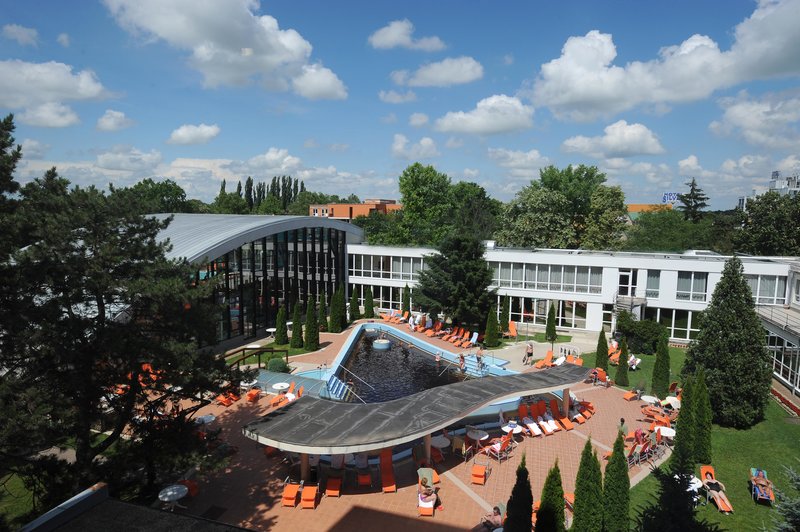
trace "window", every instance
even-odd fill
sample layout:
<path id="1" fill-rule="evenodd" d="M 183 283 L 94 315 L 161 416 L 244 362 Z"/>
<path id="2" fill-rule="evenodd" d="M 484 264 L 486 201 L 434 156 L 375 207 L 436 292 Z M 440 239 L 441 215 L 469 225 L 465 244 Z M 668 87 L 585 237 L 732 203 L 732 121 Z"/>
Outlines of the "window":
<path id="1" fill-rule="evenodd" d="M 647 298 L 659 298 L 660 278 L 660 270 L 647 270 L 647 281 L 646 294 L 645 294 Z"/>
<path id="2" fill-rule="evenodd" d="M 763 305 L 785 305 L 786 277 L 780 276 L 758 275 L 746 275 L 746 279 L 751 290 L 753 299 L 756 304 Z"/>
<path id="3" fill-rule="evenodd" d="M 687 301 L 706 301 L 707 277 L 707 273 L 703 272 L 679 272 L 676 299 Z"/>
<path id="4" fill-rule="evenodd" d="M 795 283 L 794 301 L 797 303 L 800 303 L 800 278 L 798 278 Z"/>

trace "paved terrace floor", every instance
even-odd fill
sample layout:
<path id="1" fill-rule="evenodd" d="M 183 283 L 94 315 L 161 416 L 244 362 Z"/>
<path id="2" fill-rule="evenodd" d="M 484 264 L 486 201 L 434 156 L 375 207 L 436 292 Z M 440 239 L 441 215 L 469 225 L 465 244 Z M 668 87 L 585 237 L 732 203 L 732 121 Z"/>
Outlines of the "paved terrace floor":
<path id="1" fill-rule="evenodd" d="M 437 466 L 441 475 L 440 492 L 444 508 L 432 518 L 416 517 L 416 468 L 410 460 L 394 464 L 398 493 L 382 494 L 378 483 L 374 489 L 357 489 L 350 481 L 340 498 L 322 498 L 316 510 L 281 507 L 282 484 L 290 469 L 281 457 L 267 458 L 263 452 L 263 446 L 243 436 L 241 428 L 246 424 L 270 412 L 268 397 L 255 404 L 240 401 L 228 408 L 212 404 L 203 408 L 197 415 L 211 413 L 218 417 L 209 428 L 221 429 L 221 437 L 239 449 L 225 469 L 199 479 L 201 491 L 195 498 L 183 502 L 189 507 L 183 511 L 255 530 L 349 531 L 356 530 L 407 531 L 470 530 L 496 502 L 507 502 L 516 477 L 515 471 L 524 452 L 535 499 L 539 499 L 548 469 L 558 460 L 565 491 L 574 492 L 581 450 L 590 436 L 599 457 L 612 448 L 620 417 L 625 418 L 629 431 L 650 426 L 641 417 L 642 401 L 627 402 L 622 399 L 623 390 L 582 384 L 571 389 L 579 398 L 594 403 L 597 413 L 585 423 L 568 432 L 561 431 L 547 437 L 525 438 L 513 452 L 510 459 L 500 464 L 492 460 L 492 471 L 486 484 L 482 486 L 470 484 L 470 462 L 464 463 L 460 457 L 448 453 L 444 463 Z M 349 332 L 336 335 L 322 333 L 323 351 L 291 359 L 303 360 L 310 366 L 333 361 Z M 632 483 L 649 473 L 649 465 L 630 469 Z M 509 348 L 521 358 L 524 344 Z M 536 354 L 539 358 L 545 355 L 545 346 L 538 344 Z M 591 340 L 587 339 L 586 351 L 591 350 Z M 600 460 L 604 470 L 607 461 Z"/>

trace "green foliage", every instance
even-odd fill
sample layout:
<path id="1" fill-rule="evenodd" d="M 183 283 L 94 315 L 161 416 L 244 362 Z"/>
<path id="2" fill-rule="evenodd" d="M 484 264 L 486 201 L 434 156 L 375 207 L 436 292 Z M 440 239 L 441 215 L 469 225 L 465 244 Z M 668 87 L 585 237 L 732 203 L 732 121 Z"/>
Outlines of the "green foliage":
<path id="1" fill-rule="evenodd" d="M 358 298 L 357 291 L 354 287 L 351 296 L 349 310 L 349 319 L 351 323 L 359 319 L 360 315 Z"/>
<path id="2" fill-rule="evenodd" d="M 373 245 L 402 245 L 406 244 L 400 232 L 400 227 L 403 216 L 403 210 L 384 213 L 376 210 L 369 213 L 369 216 L 359 216 L 353 219 L 352 223 L 364 230 L 367 243 Z"/>
<path id="3" fill-rule="evenodd" d="M 529 530 L 532 521 L 533 507 L 533 498 L 528 471 L 526 465 L 525 454 L 523 453 L 520 463 L 516 471 L 516 481 L 513 487 L 507 506 L 507 516 L 504 525 L 504 530 Z"/>
<path id="4" fill-rule="evenodd" d="M 260 215 L 274 215 L 283 214 L 284 212 L 280 199 L 272 195 L 268 195 L 254 208 L 254 213 Z"/>
<path id="5" fill-rule="evenodd" d="M 666 208 L 642 213 L 636 220 L 628 232 L 627 239 L 624 245 L 624 249 L 631 251 L 664 252 L 676 252 L 681 253 L 688 249 L 714 249 L 710 244 L 710 225 L 703 222 L 695 224 L 685 219 L 681 212 Z"/>
<path id="6" fill-rule="evenodd" d="M 557 339 L 556 325 L 555 306 L 552 302 L 551 304 L 548 313 L 546 324 L 545 337 L 546 341 L 551 343 L 551 349 L 553 344 Z"/>
<path id="7" fill-rule="evenodd" d="M 603 527 L 606 532 L 628 532 L 629 528 L 630 481 L 629 480 L 627 459 L 625 455 L 624 436 L 620 432 L 614 444 L 612 453 L 605 470 L 605 476 L 603 489 L 604 509 Z"/>
<path id="8" fill-rule="evenodd" d="M 15 140 L 13 133 L 15 129 L 15 125 L 13 119 L 13 115 L 9 114 L 0 123 L 0 215 L 7 215 L 13 213 L 16 208 L 17 200 L 14 195 L 19 189 L 19 184 L 14 178 L 14 173 L 17 164 L 22 156 L 21 145 L 14 146 Z M 3 257 L 6 257 L 5 248 L 2 248 L 3 252 Z M 2 233 L 7 236 L 8 231 L 4 230 Z M 3 241 L 4 237 L 0 236 Z"/>
<path id="9" fill-rule="evenodd" d="M 439 172 L 432 166 L 424 166 L 419 163 L 414 163 L 405 169 L 399 178 L 399 189 L 402 197 L 403 215 L 400 221 L 398 233 L 404 244 L 428 246 L 437 246 L 442 239 L 450 230 L 448 221 L 452 214 L 449 200 L 450 184 L 450 178 L 445 174 Z"/>
<path id="10" fill-rule="evenodd" d="M 598 341 L 596 351 L 596 367 L 601 368 L 607 372 L 608 370 L 609 357 L 608 354 L 608 345 L 606 337 L 605 332 L 601 329 L 598 336 Z"/>
<path id="11" fill-rule="evenodd" d="M 540 506 L 537 514 L 536 529 L 541 530 L 559 532 L 563 532 L 565 528 L 564 494 L 560 472 L 557 461 L 549 471 L 543 486 Z M 526 528 L 519 530 L 528 530 Z"/>
<path id="12" fill-rule="evenodd" d="M 660 468 L 654 468 L 652 476 L 658 483 L 658 491 L 649 503 L 644 507 L 639 509 L 639 514 L 636 519 L 636 530 L 662 532 L 671 532 L 677 530 L 691 532 L 712 532 L 720 529 L 716 526 L 711 524 L 704 520 L 698 520 L 697 513 L 693 498 L 695 493 L 689 488 L 689 475 L 675 475 Z"/>
<path id="13" fill-rule="evenodd" d="M 501 332 L 506 332 L 509 330 L 510 314 L 510 305 L 509 296 L 501 296 L 501 306 L 499 324 Z"/>
<path id="14" fill-rule="evenodd" d="M 211 212 L 218 214 L 246 214 L 249 212 L 246 201 L 239 194 L 233 193 L 221 192 L 210 206 Z"/>
<path id="15" fill-rule="evenodd" d="M 569 214 L 570 204 L 567 198 L 559 192 L 542 187 L 539 183 L 534 182 L 517 192 L 512 201 L 505 205 L 500 216 L 501 222 L 495 234 L 498 243 L 503 246 L 545 248 L 567 248 L 575 239 L 575 233 Z"/>
<path id="16" fill-rule="evenodd" d="M 617 366 L 614 379 L 615 383 L 620 386 L 629 386 L 628 372 L 629 368 L 628 364 L 629 352 L 627 343 L 627 339 L 623 336 L 620 346 L 620 353 L 618 366 Z"/>
<path id="17" fill-rule="evenodd" d="M 570 530 L 576 532 L 603 532 L 603 501 L 602 478 L 600 464 L 592 447 L 591 438 L 589 438 L 583 449 L 576 479 L 574 514 L 574 519 Z"/>
<path id="18" fill-rule="evenodd" d="M 283 358 L 271 358 L 267 364 L 267 368 L 269 371 L 283 373 L 289 373 L 290 369 Z"/>
<path id="19" fill-rule="evenodd" d="M 795 532 L 800 529 L 800 496 L 796 495 L 790 496 L 787 490 L 778 490 L 779 497 L 776 506 L 777 513 L 781 518 L 775 518 L 775 528 L 776 532 Z M 800 491 L 800 476 L 793 468 L 785 467 L 790 482 L 796 493 Z"/>
<path id="20" fill-rule="evenodd" d="M 626 311 L 621 311 L 618 315 L 616 324 L 617 330 L 623 334 L 627 340 L 630 351 L 634 353 L 639 353 L 648 355 L 655 354 L 659 340 L 663 338 L 668 338 L 668 330 L 662 325 L 652 320 L 636 320 L 632 314 Z"/>
<path id="21" fill-rule="evenodd" d="M 318 322 L 319 326 L 322 331 L 330 331 L 327 313 L 326 294 L 324 291 L 320 294 L 320 298 L 318 312 Z"/>
<path id="22" fill-rule="evenodd" d="M 401 313 L 405 314 L 407 312 L 411 312 L 411 306 L 410 289 L 407 283 L 403 289 L 402 296 L 402 300 Z"/>
<path id="23" fill-rule="evenodd" d="M 755 311 L 750 289 L 744 277 L 742 263 L 736 256 L 727 261 L 708 307 L 701 315 L 700 329 L 696 339 L 689 347 L 682 375 L 694 375 L 700 368 L 704 369 L 715 422 L 727 426 L 742 428 L 750 427 L 762 419 L 768 399 L 772 376 L 771 358 L 765 344 L 764 329 Z"/>
<path id="24" fill-rule="evenodd" d="M 592 192 L 588 215 L 586 219 L 586 228 L 580 245 L 583 249 L 606 250 L 616 250 L 622 247 L 626 228 L 627 212 L 624 194 L 620 186 L 611 187 L 600 185 Z"/>
<path id="25" fill-rule="evenodd" d="M 364 318 L 371 319 L 375 317 L 374 308 L 374 303 L 372 291 L 369 285 L 364 288 Z"/>
<path id="26" fill-rule="evenodd" d="M 485 189 L 476 183 L 460 181 L 450 186 L 449 195 L 450 212 L 446 222 L 448 232 L 465 232 L 480 240 L 490 240 L 497 225 L 497 221 L 502 209 L 502 203 L 489 197 Z"/>
<path id="27" fill-rule="evenodd" d="M 282 305 L 278 311 L 276 319 L 275 344 L 280 345 L 285 345 L 289 343 L 288 331 L 285 307 Z"/>
<path id="28" fill-rule="evenodd" d="M 420 272 L 418 285 L 415 289 L 415 302 L 426 312 L 433 314 L 444 314 L 449 316 L 457 323 L 473 325 L 484 323 L 491 304 L 495 297 L 494 291 L 489 291 L 492 275 L 486 262 L 483 257 L 485 249 L 481 242 L 469 235 L 461 234 L 453 234 L 443 240 L 437 254 L 425 256 L 426 268 Z"/>
<path id="29" fill-rule="evenodd" d="M 570 223 L 574 231 L 574 235 L 571 247 L 582 247 L 584 232 L 588 226 L 587 222 L 590 212 L 593 193 L 606 181 L 606 175 L 598 170 L 597 166 L 590 166 L 580 165 L 576 167 L 570 165 L 566 168 L 560 170 L 553 165 L 540 170 L 540 182 L 543 187 L 561 194 L 565 197 L 569 205 L 567 210 L 565 211 L 570 218 Z"/>
<path id="30" fill-rule="evenodd" d="M 488 313 L 484 338 L 484 344 L 488 347 L 497 347 L 500 343 L 499 327 L 496 314 L 496 308 L 492 306 Z"/>
<path id="31" fill-rule="evenodd" d="M 344 330 L 349 326 L 346 301 L 346 293 L 344 285 L 340 284 L 338 289 L 340 294 L 338 300 L 338 314 L 340 321 L 340 330 Z"/>
<path id="32" fill-rule="evenodd" d="M 782 195 L 775 191 L 770 191 L 760 196 L 747 201 L 747 212 L 740 213 L 740 229 L 734 233 L 734 241 L 735 249 L 739 252 L 757 255 L 782 256 L 795 256 L 800 255 L 800 235 L 796 228 L 800 225 L 800 196 L 794 196 Z"/>
<path id="33" fill-rule="evenodd" d="M 141 210 L 141 214 L 167 213 L 179 213 L 194 212 L 193 207 L 187 200 L 185 191 L 175 181 L 167 179 L 157 182 L 148 178 L 137 183 L 128 189 L 122 189 L 120 192 L 127 191 L 133 195 Z"/>
<path id="34" fill-rule="evenodd" d="M 307 351 L 315 351 L 319 349 L 319 328 L 317 320 L 316 309 L 312 300 L 307 305 L 305 324 L 305 329 L 304 346 Z"/>
<path id="35" fill-rule="evenodd" d="M 330 314 L 329 321 L 328 331 L 334 333 L 338 333 L 343 330 L 342 323 L 343 319 L 340 300 L 344 300 L 344 295 L 338 287 L 334 292 L 331 298 Z"/>
<path id="36" fill-rule="evenodd" d="M 301 306 L 299 302 L 295 301 L 293 306 L 294 306 L 292 317 L 292 332 L 290 344 L 290 347 L 295 348 L 303 348 L 303 332 Z"/>
<path id="37" fill-rule="evenodd" d="M 671 470 L 675 474 L 691 474 L 697 461 L 695 455 L 695 442 L 697 426 L 694 409 L 693 382 L 691 376 L 687 376 L 683 383 L 680 413 L 677 420 L 673 452 L 670 463 Z"/>
<path id="38" fill-rule="evenodd" d="M 705 379 L 705 374 L 701 367 L 696 377 L 692 391 L 692 411 L 694 418 L 695 425 L 694 440 L 694 457 L 696 462 L 709 465 L 712 461 L 711 454 L 712 409 Z"/>
<path id="39" fill-rule="evenodd" d="M 684 183 L 689 187 L 689 191 L 685 194 L 678 194 L 678 199 L 681 204 L 679 208 L 683 213 L 686 220 L 696 223 L 703 217 L 702 209 L 706 208 L 708 198 L 697 184 L 694 176 L 690 182 Z"/>
<path id="40" fill-rule="evenodd" d="M 670 356 L 667 338 L 662 337 L 658 343 L 656 351 L 656 358 L 652 376 L 651 389 L 652 393 L 657 397 L 662 398 L 666 397 L 670 382 Z"/>

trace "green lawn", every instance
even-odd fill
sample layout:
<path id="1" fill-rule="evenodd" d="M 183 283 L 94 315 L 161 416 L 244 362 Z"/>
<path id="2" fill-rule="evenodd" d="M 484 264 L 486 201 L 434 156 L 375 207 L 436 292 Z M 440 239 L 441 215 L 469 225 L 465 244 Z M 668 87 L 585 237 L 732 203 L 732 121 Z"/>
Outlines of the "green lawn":
<path id="1" fill-rule="evenodd" d="M 753 502 L 748 485 L 749 468 L 757 466 L 767 470 L 770 478 L 778 489 L 797 497 L 783 469 L 783 465 L 792 466 L 796 471 L 800 467 L 797 443 L 800 439 L 800 424 L 786 422 L 791 418 L 775 401 L 769 400 L 765 420 L 748 430 L 727 429 L 714 425 L 712 433 L 712 460 L 718 479 L 726 485 L 726 492 L 734 508 L 734 513 L 730 515 L 721 514 L 712 503 L 699 507 L 698 516 L 731 531 L 771 529 L 774 511 L 771 507 Z M 652 500 L 658 483 L 650 476 L 631 489 L 631 519 L 635 517 L 639 508 Z M 699 465 L 695 474 L 699 476 Z"/>
<path id="2" fill-rule="evenodd" d="M 266 347 L 281 351 L 288 350 L 290 359 L 293 356 L 312 352 L 303 348 L 293 348 L 289 347 L 289 344 L 284 345 L 270 344 Z M 258 355 L 251 355 L 241 363 L 246 364 L 256 364 L 258 361 Z M 263 363 L 266 363 L 267 357 L 270 353 L 264 352 L 261 357 Z M 229 365 L 236 358 L 232 356 L 228 361 Z"/>
<path id="3" fill-rule="evenodd" d="M 31 511 L 33 507 L 30 493 L 24 486 L 21 479 L 15 475 L 12 475 L 0 490 L 0 513 L 5 519 L 12 529 L 20 527 L 25 524 L 26 519 L 21 518 Z"/>
<path id="4" fill-rule="evenodd" d="M 653 370 L 655 363 L 655 355 L 636 355 L 643 360 L 636 371 L 629 371 L 628 375 L 629 381 L 629 385 L 622 388 L 633 389 L 643 382 L 646 390 L 650 391 Z M 675 381 L 681 382 L 679 376 L 686 354 L 686 348 L 669 347 L 671 375 L 670 382 Z M 595 357 L 593 353 L 584 354 L 586 367 L 596 367 Z M 609 365 L 609 375 L 613 380 L 617 368 L 616 366 Z"/>
<path id="5" fill-rule="evenodd" d="M 549 343 L 545 337 L 545 333 L 540 332 L 532 335 L 529 337 L 534 341 L 540 343 Z M 572 341 L 572 336 L 568 335 L 562 335 L 558 334 L 557 339 L 555 343 L 564 343 Z M 519 335 L 518 338 L 521 339 L 523 335 Z M 518 331 L 519 334 L 519 328 Z"/>

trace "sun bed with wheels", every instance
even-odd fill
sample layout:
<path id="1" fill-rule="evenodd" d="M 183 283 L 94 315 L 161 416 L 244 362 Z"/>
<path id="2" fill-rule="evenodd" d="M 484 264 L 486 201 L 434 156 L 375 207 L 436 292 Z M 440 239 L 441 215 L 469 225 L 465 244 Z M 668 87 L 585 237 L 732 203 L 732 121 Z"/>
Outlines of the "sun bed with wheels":
<path id="1" fill-rule="evenodd" d="M 475 331 L 470 339 L 470 340 L 465 343 L 463 343 L 460 347 L 464 349 L 468 349 L 472 347 L 477 343 L 479 334 L 476 330 L 476 333 Z"/>
<path id="2" fill-rule="evenodd" d="M 768 478 L 766 470 L 758 468 L 750 468 L 750 481 L 751 491 L 753 498 L 756 502 L 765 502 L 771 505 L 775 500 L 775 496 L 772 482 Z"/>
<path id="3" fill-rule="evenodd" d="M 441 329 L 443 325 L 442 321 L 437 321 L 434 325 L 432 329 L 425 331 L 425 335 L 429 337 L 432 337 L 436 335 Z"/>
<path id="4" fill-rule="evenodd" d="M 503 333 L 502 336 L 505 338 L 517 338 L 518 334 L 516 324 L 516 322 L 512 321 L 510 321 L 508 325 L 508 331 Z"/>
<path id="5" fill-rule="evenodd" d="M 538 361 L 533 365 L 537 369 L 541 369 L 547 367 L 553 367 L 553 353 L 550 349 L 546 354 L 545 358 Z"/>
<path id="6" fill-rule="evenodd" d="M 556 400 L 552 399 L 550 402 L 550 409 L 551 413 L 554 418 L 566 431 L 573 430 L 574 426 L 568 417 L 563 416 L 559 408 Z"/>
<path id="7" fill-rule="evenodd" d="M 318 496 L 318 486 L 307 484 L 303 486 L 301 497 L 301 508 L 306 509 L 315 509 L 317 504 Z"/>
<path id="8" fill-rule="evenodd" d="M 706 492 L 706 501 L 712 498 L 716 504 L 719 512 L 733 512 L 732 506 L 725 493 L 725 486 L 716 479 L 714 468 L 709 465 L 703 465 L 700 469 L 700 477 Z M 721 489 L 713 489 L 707 484 L 712 483 Z"/>
<path id="9" fill-rule="evenodd" d="M 292 481 L 287 477 L 284 482 L 284 487 L 282 495 L 282 506 L 294 507 L 297 506 L 297 501 L 298 495 L 303 486 L 302 482 L 297 483 Z"/>
<path id="10" fill-rule="evenodd" d="M 402 316 L 394 316 L 396 317 L 390 319 L 389 322 L 391 323 L 398 324 L 406 322 L 408 320 L 409 312 L 407 311 L 405 312 L 404 312 Z"/>
<path id="11" fill-rule="evenodd" d="M 460 336 L 460 335 L 463 331 L 464 330 L 460 327 L 456 327 L 451 333 L 443 335 L 440 339 L 444 341 L 448 341 L 451 339 L 455 336 Z"/>

